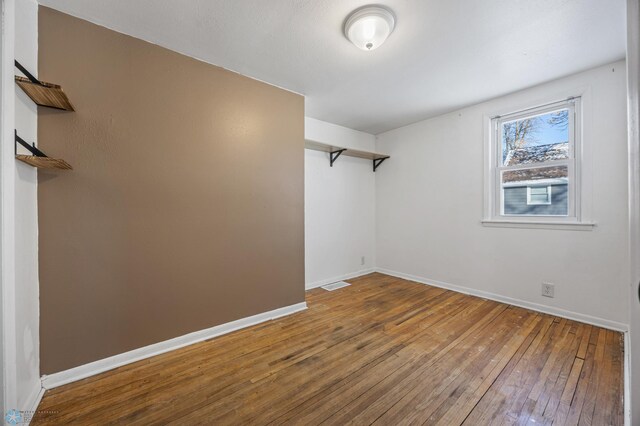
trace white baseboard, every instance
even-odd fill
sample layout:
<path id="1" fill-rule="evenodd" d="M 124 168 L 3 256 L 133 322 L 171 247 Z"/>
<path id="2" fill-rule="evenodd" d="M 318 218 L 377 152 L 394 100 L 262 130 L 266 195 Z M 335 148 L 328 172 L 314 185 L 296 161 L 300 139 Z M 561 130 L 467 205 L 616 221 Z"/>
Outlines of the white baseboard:
<path id="1" fill-rule="evenodd" d="M 321 280 L 310 283 L 306 283 L 305 288 L 307 290 L 319 287 L 336 282 L 350 279 L 354 278 L 371 273 L 376 272 L 375 267 L 366 269 L 350 273 L 339 276 Z"/>
<path id="2" fill-rule="evenodd" d="M 42 386 L 46 389 L 50 389 L 92 376 L 112 369 L 144 359 L 206 340 L 264 322 L 288 315 L 307 309 L 306 301 L 297 304 L 277 309 L 191 333 L 168 340 L 150 345 L 60 372 L 42 376 Z"/>
<path id="3" fill-rule="evenodd" d="M 27 418 L 28 419 L 27 424 L 30 424 L 32 419 L 36 412 L 44 394 L 45 390 L 46 389 L 39 384 L 39 385 L 33 395 L 29 398 L 29 402 L 27 406 L 27 410 L 29 415 Z"/>
<path id="4" fill-rule="evenodd" d="M 483 291 L 417 276 L 398 272 L 382 268 L 377 268 L 376 271 L 380 273 L 421 283 L 483 298 L 521 307 L 544 313 L 553 315 L 617 331 L 628 332 L 628 325 L 626 324 L 601 318 L 553 307 L 504 296 L 493 293 Z"/>

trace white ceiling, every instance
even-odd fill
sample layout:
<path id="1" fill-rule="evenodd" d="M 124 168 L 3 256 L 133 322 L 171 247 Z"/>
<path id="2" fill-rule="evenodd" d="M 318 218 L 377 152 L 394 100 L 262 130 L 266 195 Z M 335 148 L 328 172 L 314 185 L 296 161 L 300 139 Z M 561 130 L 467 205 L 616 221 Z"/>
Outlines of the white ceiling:
<path id="1" fill-rule="evenodd" d="M 70 0 L 39 0 L 42 4 L 136 37 L 305 95 L 307 116 L 375 134 L 559 77 L 624 58 L 625 54 L 625 0 L 382 0 L 397 16 L 397 28 L 384 45 L 372 52 L 360 51 L 343 37 L 342 24 L 350 11 L 365 4 L 367 0 Z"/>

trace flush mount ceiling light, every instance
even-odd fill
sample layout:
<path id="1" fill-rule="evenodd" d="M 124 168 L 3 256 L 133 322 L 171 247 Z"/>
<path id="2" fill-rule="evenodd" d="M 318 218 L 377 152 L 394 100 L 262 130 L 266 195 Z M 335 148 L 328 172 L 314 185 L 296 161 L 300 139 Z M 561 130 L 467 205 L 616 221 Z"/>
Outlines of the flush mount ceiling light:
<path id="1" fill-rule="evenodd" d="M 369 5 L 355 10 L 347 17 L 344 27 L 344 34 L 354 45 L 361 49 L 366 51 L 373 50 L 382 45 L 392 32 L 395 26 L 395 17 L 391 10 L 381 6 L 373 5 Z"/>

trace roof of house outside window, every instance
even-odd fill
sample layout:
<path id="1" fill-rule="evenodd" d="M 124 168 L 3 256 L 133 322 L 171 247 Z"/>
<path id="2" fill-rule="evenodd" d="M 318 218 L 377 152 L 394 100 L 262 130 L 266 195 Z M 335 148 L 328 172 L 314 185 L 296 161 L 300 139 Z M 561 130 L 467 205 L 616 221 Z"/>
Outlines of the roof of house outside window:
<path id="1" fill-rule="evenodd" d="M 508 153 L 504 163 L 505 166 L 529 164 L 533 165 L 548 161 L 559 160 L 568 158 L 568 153 L 569 145 L 567 142 L 535 146 L 528 146 L 512 150 Z M 529 184 L 533 181 L 553 179 L 567 179 L 567 166 L 549 166 L 540 168 L 524 169 L 510 171 L 503 173 L 503 183 L 513 183 L 523 181 L 523 185 Z"/>
<path id="2" fill-rule="evenodd" d="M 568 152 L 569 144 L 566 142 L 559 143 L 533 146 L 526 146 L 509 151 L 504 163 L 505 166 L 537 163 L 568 158 Z"/>

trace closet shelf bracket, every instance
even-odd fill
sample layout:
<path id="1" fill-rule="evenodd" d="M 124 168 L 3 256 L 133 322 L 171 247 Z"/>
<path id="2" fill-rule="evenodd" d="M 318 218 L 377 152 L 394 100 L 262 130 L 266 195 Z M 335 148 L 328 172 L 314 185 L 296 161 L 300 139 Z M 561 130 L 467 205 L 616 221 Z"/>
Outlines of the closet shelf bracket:
<path id="1" fill-rule="evenodd" d="M 332 167 L 337 158 L 345 151 L 347 150 L 343 148 L 344 149 L 339 149 L 335 151 L 331 151 L 330 154 L 330 167 Z"/>
<path id="2" fill-rule="evenodd" d="M 373 159 L 373 172 L 377 171 L 376 170 L 380 165 L 383 162 L 390 157 L 385 157 L 381 158 Z"/>

